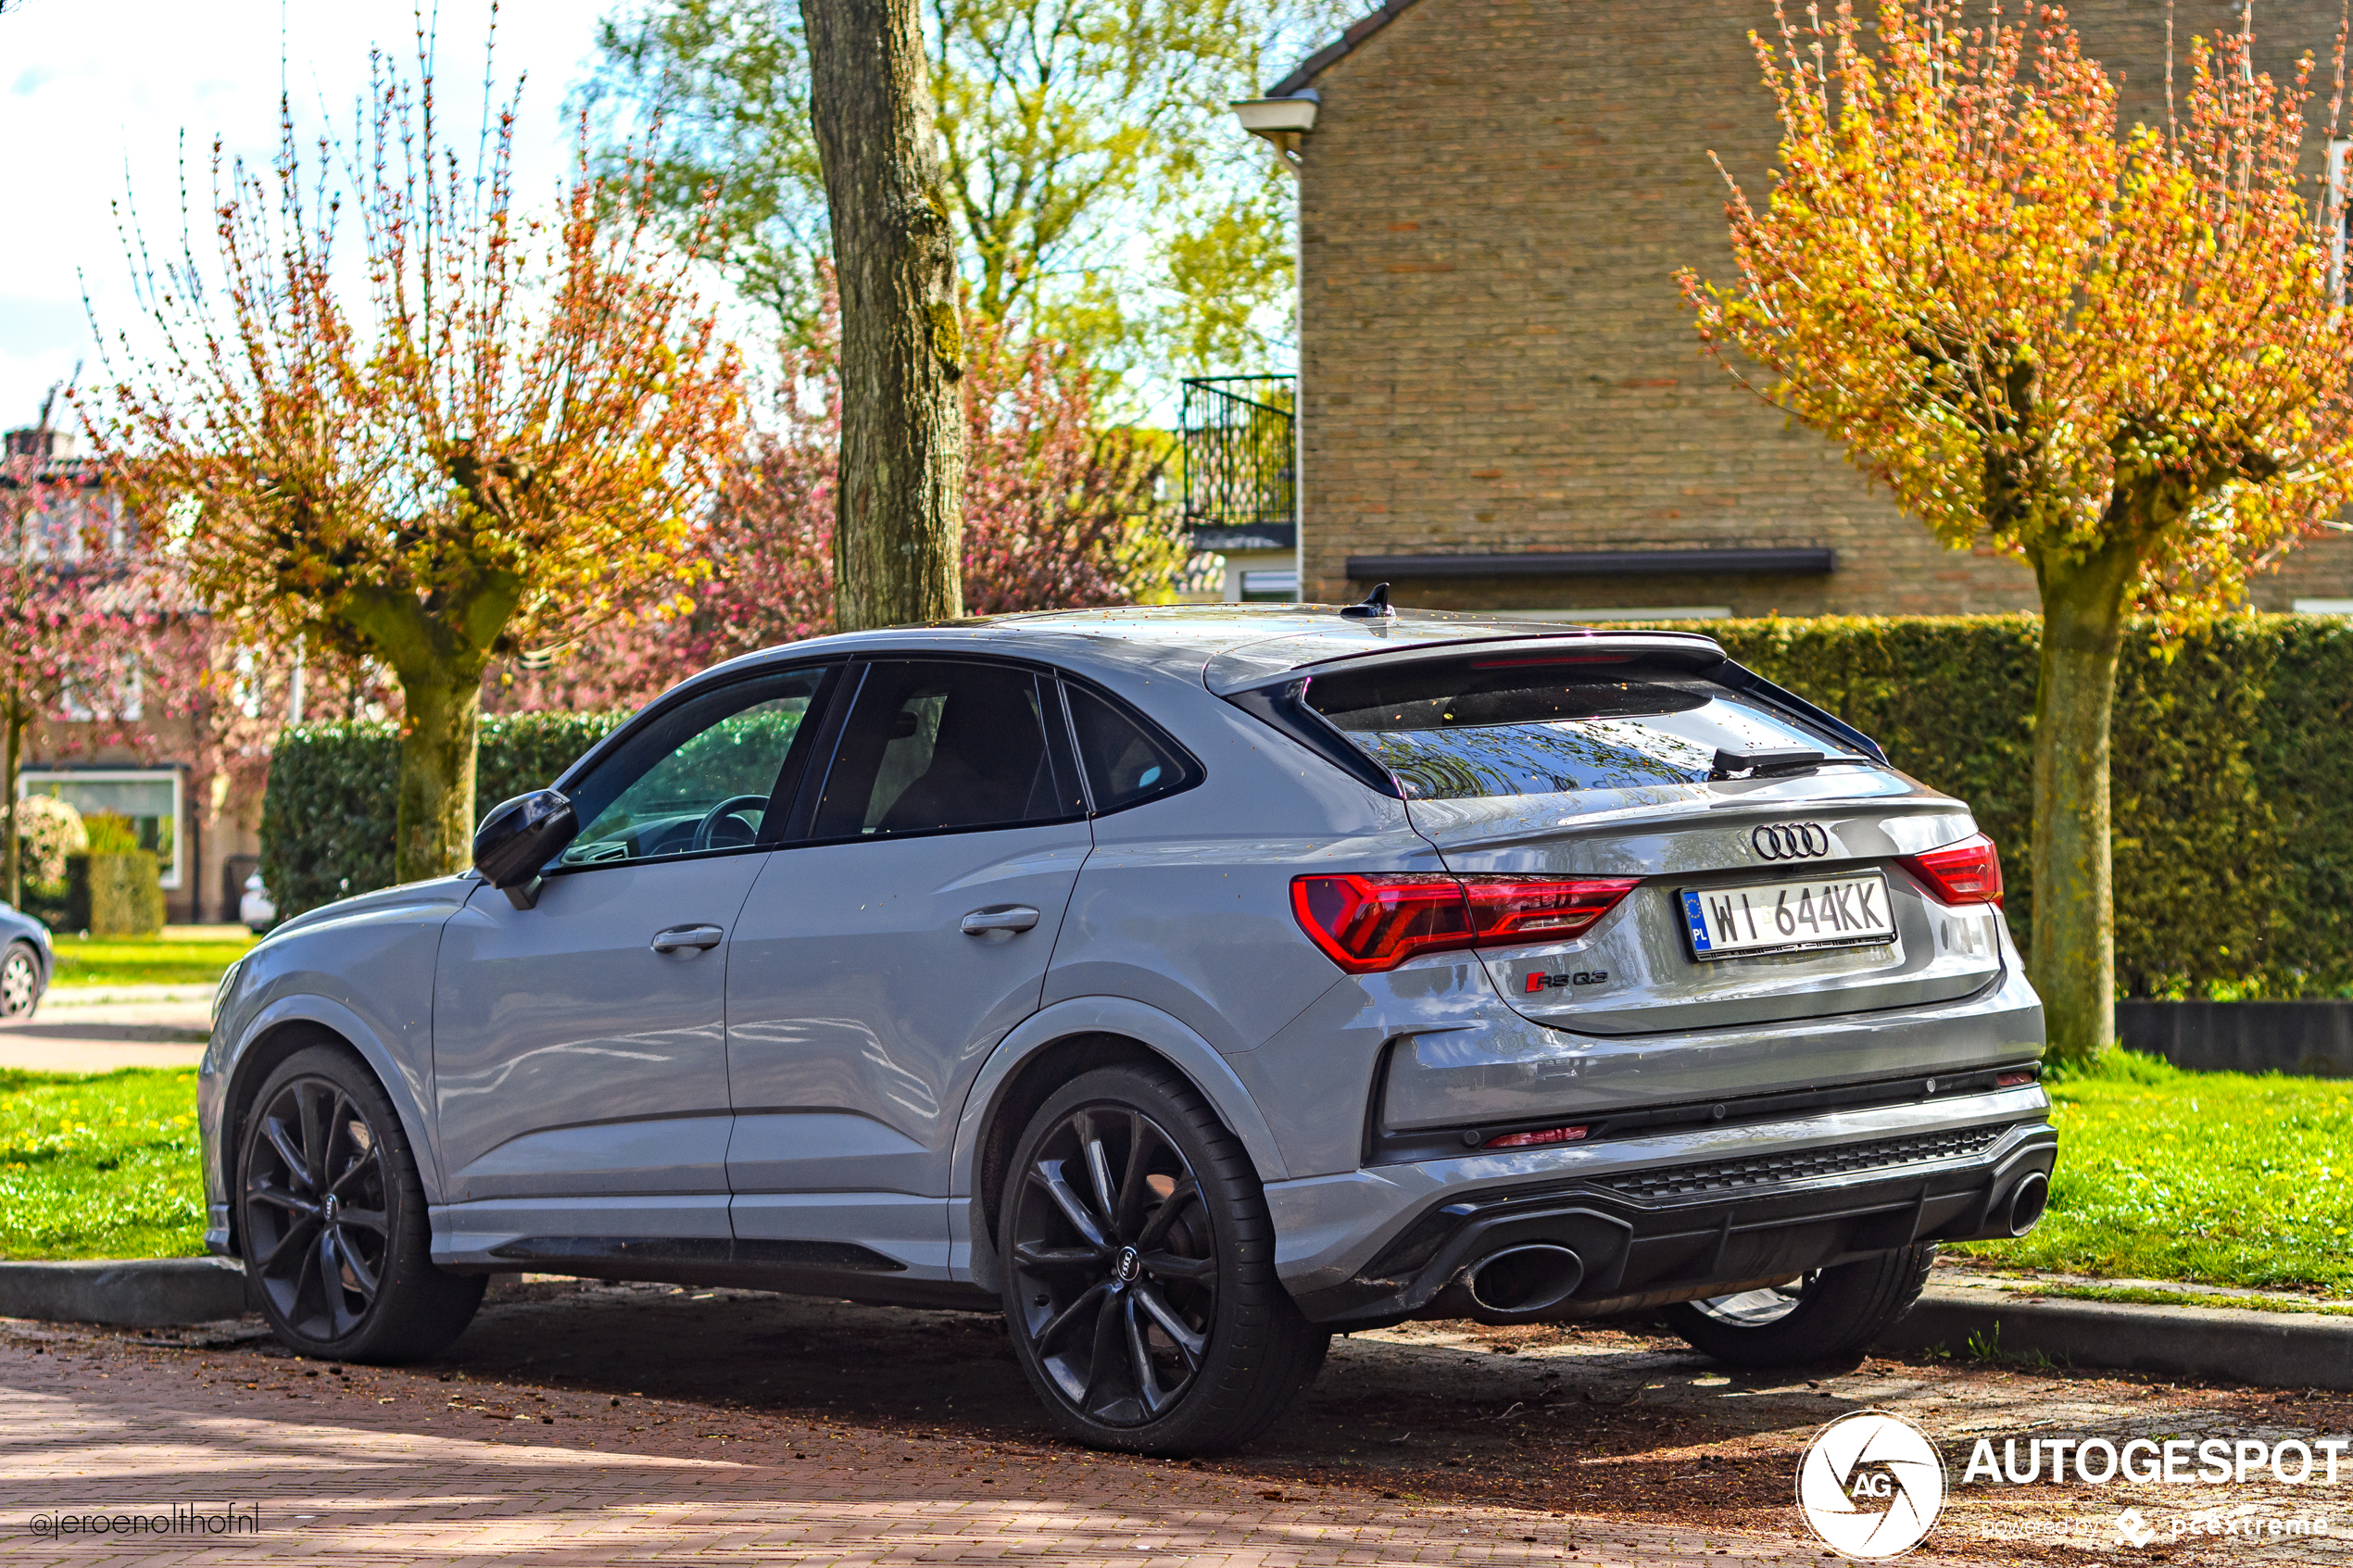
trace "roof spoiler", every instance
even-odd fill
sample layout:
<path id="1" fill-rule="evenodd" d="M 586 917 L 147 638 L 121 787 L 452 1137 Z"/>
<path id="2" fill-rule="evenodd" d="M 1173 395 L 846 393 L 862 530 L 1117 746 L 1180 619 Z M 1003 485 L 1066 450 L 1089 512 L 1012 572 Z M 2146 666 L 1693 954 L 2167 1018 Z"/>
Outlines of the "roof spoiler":
<path id="1" fill-rule="evenodd" d="M 1818 706 L 1768 680 L 1727 657 L 1722 670 L 1714 676 L 1721 684 L 1795 713 L 1856 747 L 1881 765 L 1892 766 L 1881 746 L 1872 737 Z"/>

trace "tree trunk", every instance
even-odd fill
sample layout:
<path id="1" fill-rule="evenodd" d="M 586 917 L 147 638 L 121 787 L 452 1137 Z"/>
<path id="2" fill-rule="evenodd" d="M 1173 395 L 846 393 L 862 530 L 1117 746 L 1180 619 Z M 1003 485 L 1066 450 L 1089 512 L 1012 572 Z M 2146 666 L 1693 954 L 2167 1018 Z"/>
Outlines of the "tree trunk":
<path id="1" fill-rule="evenodd" d="M 841 306 L 840 364 L 842 415 L 835 542 L 837 627 L 851 630 L 952 618 L 963 614 L 961 584 L 963 424 L 956 384 L 962 373 L 952 241 L 918 12 L 914 0 L 799 0 L 812 65 L 812 119 L 828 199 Z"/>
<path id="2" fill-rule="evenodd" d="M 404 712 L 401 723 L 396 793 L 396 880 L 404 883 L 450 874 L 469 867 L 475 814 L 476 749 L 480 712 L 480 676 L 436 672 L 402 677 Z"/>
<path id="3" fill-rule="evenodd" d="M 2043 1000 L 2050 1051 L 2063 1060 L 2088 1060 L 2113 1045 L 2115 973 L 2110 829 L 2110 724 L 2125 607 L 2140 558 L 2136 544 L 2113 544 L 2079 564 L 2048 560 L 2035 563 L 2044 613 L 2033 746 L 2032 924 L 2029 972 Z"/>
<path id="4" fill-rule="evenodd" d="M 0 728 L 5 728 L 5 741 L 0 743 L 6 759 L 0 761 L 0 900 L 14 908 L 21 904 L 21 865 L 19 812 L 18 807 L 18 777 L 21 761 L 21 743 L 26 719 L 21 706 L 10 698 L 0 710 Z"/>

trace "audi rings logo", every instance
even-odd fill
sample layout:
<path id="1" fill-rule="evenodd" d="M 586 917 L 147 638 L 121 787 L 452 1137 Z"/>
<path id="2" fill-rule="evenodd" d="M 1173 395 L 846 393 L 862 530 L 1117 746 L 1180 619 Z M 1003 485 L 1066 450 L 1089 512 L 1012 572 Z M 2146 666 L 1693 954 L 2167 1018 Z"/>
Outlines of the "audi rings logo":
<path id="1" fill-rule="evenodd" d="M 1923 1539 L 1940 1512 L 1946 1486 L 1942 1457 L 1922 1431 L 1903 1418 L 1877 1411 L 1863 1411 L 1834 1420 L 1817 1433 L 1801 1460 L 1796 1487 L 1798 1507 L 1816 1535 L 1833 1550 L 1851 1559 L 1873 1560 L 1898 1557 Z"/>
<path id="2" fill-rule="evenodd" d="M 1831 835 L 1822 825 L 1813 822 L 1794 822 L 1761 825 L 1752 830 L 1751 841 L 1755 852 L 1768 861 L 1825 857 L 1831 848 Z"/>

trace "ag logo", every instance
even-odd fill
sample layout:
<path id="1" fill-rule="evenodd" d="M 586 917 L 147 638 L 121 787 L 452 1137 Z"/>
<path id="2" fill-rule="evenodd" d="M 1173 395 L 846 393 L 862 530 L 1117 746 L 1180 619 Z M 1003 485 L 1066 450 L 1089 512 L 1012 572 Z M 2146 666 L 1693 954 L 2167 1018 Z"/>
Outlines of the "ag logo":
<path id="1" fill-rule="evenodd" d="M 1908 1550 L 1925 1537 L 1942 1507 L 1945 1479 L 1941 1455 L 1920 1429 L 1899 1416 L 1867 1410 L 1835 1420 L 1817 1433 L 1801 1460 L 1796 1490 L 1799 1508 L 1816 1535 L 1833 1550 L 1854 1559 L 1891 1559 Z"/>

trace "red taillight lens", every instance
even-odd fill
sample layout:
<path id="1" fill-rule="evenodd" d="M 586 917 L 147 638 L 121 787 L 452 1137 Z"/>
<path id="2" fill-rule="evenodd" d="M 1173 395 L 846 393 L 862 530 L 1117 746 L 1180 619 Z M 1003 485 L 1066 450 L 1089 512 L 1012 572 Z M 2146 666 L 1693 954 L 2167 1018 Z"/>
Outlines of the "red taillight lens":
<path id="1" fill-rule="evenodd" d="M 1502 1135 L 1486 1141 L 1481 1147 L 1491 1149 L 1544 1146 L 1582 1140 L 1587 1135 L 1588 1127 L 1579 1125 Z"/>
<path id="2" fill-rule="evenodd" d="M 1959 843 L 1906 859 L 1903 863 L 1912 870 L 1942 902 L 1954 905 L 1986 902 L 1999 906 L 2003 900 L 2004 887 L 1997 849 L 1993 841 L 1982 833 Z"/>
<path id="3" fill-rule="evenodd" d="M 1471 942 L 1467 906 L 1459 882 L 1441 874 L 1368 876 L 1345 874 L 1295 877 L 1290 887 L 1295 915 L 1311 939 L 1346 971 L 1363 972 L 1388 969 L 1420 952 L 1468 947 Z"/>
<path id="4" fill-rule="evenodd" d="M 1351 873 L 1295 877 L 1291 889 L 1294 912 L 1303 930 L 1328 957 L 1352 973 L 1388 970 L 1420 953 L 1472 947 L 1525 945 L 1567 939 L 1587 930 L 1639 884 L 1639 878 L 1544 879 L 1493 875 L 1393 874 L 1373 876 Z"/>
<path id="5" fill-rule="evenodd" d="M 1579 935 L 1615 907 L 1640 881 L 1635 878 L 1537 880 L 1501 876 L 1466 875 L 1461 878 L 1469 900 L 1478 947 L 1535 944 L 1566 939 Z"/>

